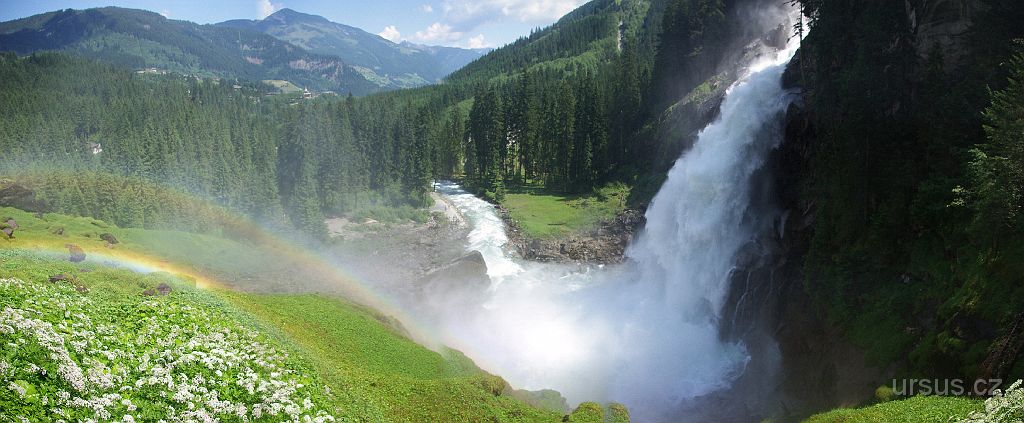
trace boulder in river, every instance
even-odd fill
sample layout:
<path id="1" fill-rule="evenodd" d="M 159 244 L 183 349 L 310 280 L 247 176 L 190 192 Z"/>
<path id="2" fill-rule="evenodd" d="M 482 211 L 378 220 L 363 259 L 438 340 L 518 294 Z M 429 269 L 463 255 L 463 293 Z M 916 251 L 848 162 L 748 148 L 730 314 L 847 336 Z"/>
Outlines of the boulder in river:
<path id="1" fill-rule="evenodd" d="M 490 284 L 490 280 L 487 274 L 487 266 L 482 255 L 479 251 L 473 251 L 444 265 L 429 271 L 425 273 L 421 280 L 420 287 L 424 302 L 433 305 L 432 310 L 445 310 L 472 306 L 481 304 L 485 297 L 486 291 Z"/>

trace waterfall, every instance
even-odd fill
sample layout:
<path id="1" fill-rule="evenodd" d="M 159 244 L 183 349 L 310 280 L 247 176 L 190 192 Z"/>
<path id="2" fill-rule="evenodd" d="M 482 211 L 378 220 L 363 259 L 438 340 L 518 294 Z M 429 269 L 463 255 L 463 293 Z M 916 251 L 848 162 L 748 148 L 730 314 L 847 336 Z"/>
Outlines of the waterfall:
<path id="1" fill-rule="evenodd" d="M 748 358 L 742 345 L 720 341 L 718 336 L 719 320 L 737 252 L 755 236 L 765 223 L 749 212 L 751 177 L 763 165 L 770 151 L 777 147 L 781 137 L 777 123 L 788 105 L 787 93 L 781 88 L 781 75 L 794 50 L 789 49 L 754 67 L 751 73 L 730 88 L 721 107 L 720 116 L 700 133 L 694 146 L 677 161 L 648 209 L 646 227 L 634 244 L 627 249 L 627 257 L 634 263 L 632 293 L 638 303 L 626 322 L 637 327 L 631 337 L 633 349 L 617 384 L 619 397 L 635 396 L 631 402 L 661 408 L 666 402 L 694 397 L 727 387 L 741 373 Z M 665 391 L 652 392 L 644 387 L 654 385 Z M 645 321 L 659 322 L 652 331 Z"/>
<path id="2" fill-rule="evenodd" d="M 573 267 L 515 261 L 503 252 L 504 228 L 491 206 L 449 184 L 440 188 L 474 224 L 468 248 L 482 251 L 493 281 L 484 304 L 469 304 L 449 312 L 437 323 L 446 343 L 465 352 L 487 370 L 500 374 L 516 387 L 559 389 L 572 403 L 585 400 L 616 401 L 626 404 L 638 421 L 680 420 L 676 414 L 688 401 L 730 387 L 751 359 L 741 342 L 725 341 L 719 335 L 719 322 L 737 252 L 765 226 L 750 209 L 751 178 L 782 138 L 777 123 L 788 105 L 788 95 L 781 86 L 781 74 L 796 48 L 791 47 L 752 66 L 726 93 L 719 117 L 699 134 L 691 150 L 678 159 L 647 211 L 647 226 L 628 250 L 624 265 L 581 270 Z"/>

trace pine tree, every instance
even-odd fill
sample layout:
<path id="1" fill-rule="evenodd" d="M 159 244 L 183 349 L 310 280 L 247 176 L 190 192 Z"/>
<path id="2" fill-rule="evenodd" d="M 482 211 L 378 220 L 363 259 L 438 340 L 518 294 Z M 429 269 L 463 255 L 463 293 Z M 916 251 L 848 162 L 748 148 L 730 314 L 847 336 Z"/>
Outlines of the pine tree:
<path id="1" fill-rule="evenodd" d="M 1024 228 L 1024 155 L 1024 53 L 1019 53 L 1010 60 L 1010 74 L 1005 89 L 990 92 L 991 103 L 984 113 L 985 122 L 984 129 L 989 142 L 971 151 L 973 158 L 969 165 L 972 191 L 975 197 L 975 233 L 983 238 L 997 238 L 1001 236 L 1015 236 L 1016 231 Z"/>

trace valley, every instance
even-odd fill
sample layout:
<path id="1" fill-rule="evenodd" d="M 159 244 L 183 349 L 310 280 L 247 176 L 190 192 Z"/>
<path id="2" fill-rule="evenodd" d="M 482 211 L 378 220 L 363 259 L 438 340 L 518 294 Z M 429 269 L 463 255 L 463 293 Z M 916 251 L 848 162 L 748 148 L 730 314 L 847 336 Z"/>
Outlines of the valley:
<path id="1" fill-rule="evenodd" d="M 373 14 L 370 5 L 303 4 L 305 12 L 261 1 L 258 14 L 229 7 L 232 18 L 195 7 L 201 23 L 169 18 L 170 12 L 111 7 L 33 12 L 22 4 L 0 30 L 0 421 L 633 422 L 1017 422 L 1024 413 L 1024 99 L 1024 6 L 1004 0 L 849 2 L 745 0 L 600 0 L 559 3 L 403 3 L 404 17 Z M 485 35 L 504 37 L 499 48 L 479 48 Z M 378 35 L 358 27 L 367 24 L 386 29 Z"/>

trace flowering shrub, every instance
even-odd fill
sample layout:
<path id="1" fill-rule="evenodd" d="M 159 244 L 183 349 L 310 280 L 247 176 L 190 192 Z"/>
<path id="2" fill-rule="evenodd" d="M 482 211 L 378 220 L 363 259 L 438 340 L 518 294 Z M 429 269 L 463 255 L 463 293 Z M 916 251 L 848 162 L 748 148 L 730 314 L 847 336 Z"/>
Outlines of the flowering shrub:
<path id="1" fill-rule="evenodd" d="M 1003 423 L 1020 422 L 1024 421 L 1024 389 L 1022 389 L 1022 381 L 1018 380 L 1004 391 L 995 391 L 994 395 L 985 401 L 985 407 L 984 411 L 975 412 L 968 416 L 963 422 L 966 423 Z"/>
<path id="2" fill-rule="evenodd" d="M 312 385 L 288 356 L 261 333 L 242 327 L 222 310 L 198 302 L 180 301 L 177 296 L 129 298 L 117 301 L 99 301 L 77 292 L 70 283 L 31 283 L 16 279 L 0 279 L 0 413 L 5 421 L 207 421 L 271 421 L 322 422 L 334 421 L 323 401 L 325 393 Z"/>

